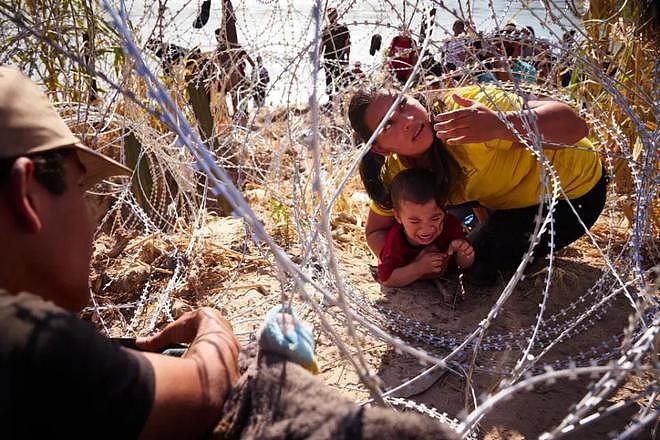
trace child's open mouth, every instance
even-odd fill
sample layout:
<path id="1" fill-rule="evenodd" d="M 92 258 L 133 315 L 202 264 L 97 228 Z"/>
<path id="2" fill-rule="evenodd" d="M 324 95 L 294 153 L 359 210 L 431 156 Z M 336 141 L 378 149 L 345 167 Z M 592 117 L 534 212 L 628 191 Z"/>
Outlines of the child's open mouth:
<path id="1" fill-rule="evenodd" d="M 418 235 L 417 237 L 419 242 L 423 244 L 426 244 L 431 241 L 434 237 L 434 235 L 432 234 L 426 234 L 422 235 Z"/>

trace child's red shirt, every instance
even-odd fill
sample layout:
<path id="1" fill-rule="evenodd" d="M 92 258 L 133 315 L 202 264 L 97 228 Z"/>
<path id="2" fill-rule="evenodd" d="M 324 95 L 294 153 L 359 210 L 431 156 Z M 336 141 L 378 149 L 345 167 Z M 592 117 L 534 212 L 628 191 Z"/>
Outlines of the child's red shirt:
<path id="1" fill-rule="evenodd" d="M 410 244 L 405 235 L 405 232 L 401 224 L 397 223 L 391 227 L 386 237 L 384 245 L 379 255 L 378 270 L 378 277 L 381 282 L 386 281 L 391 275 L 396 268 L 402 267 L 412 262 L 426 246 L 414 246 Z M 454 239 L 465 239 L 465 233 L 459 219 L 449 214 L 445 215 L 443 230 L 433 243 L 435 244 L 440 252 L 446 252 L 449 245 Z"/>

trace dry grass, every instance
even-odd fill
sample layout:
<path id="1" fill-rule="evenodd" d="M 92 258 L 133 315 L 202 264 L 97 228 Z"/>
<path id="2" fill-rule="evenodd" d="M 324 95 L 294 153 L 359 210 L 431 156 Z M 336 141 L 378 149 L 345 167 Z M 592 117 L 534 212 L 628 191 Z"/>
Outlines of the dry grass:
<path id="1" fill-rule="evenodd" d="M 133 132 L 140 144 L 145 172 L 134 176 L 132 194 L 158 230 L 145 225 L 136 208 L 125 204 L 108 216 L 95 241 L 91 285 L 100 309 L 87 312 L 85 316 L 114 335 L 143 334 L 195 307 L 213 304 L 229 317 L 243 342 L 247 342 L 270 306 L 280 301 L 282 291 L 289 293 L 270 254 L 254 242 L 241 220 L 215 214 L 222 209 L 211 204 L 204 209 L 200 175 L 192 171 L 192 157 L 174 145 L 175 136 L 160 120 L 147 113 L 142 105 L 149 102 L 146 85 L 119 51 L 119 37 L 81 0 L 49 1 L 46 8 L 35 8 L 35 3 L 11 0 L 0 3 L 0 16 L 19 10 L 37 35 L 56 36 L 67 52 L 61 53 L 42 39 L 28 35 L 21 41 L 21 51 L 11 50 L 18 41 L 11 36 L 0 43 L 0 51 L 14 63 L 31 72 L 62 102 L 69 116 L 80 115 L 73 129 L 120 159 L 129 155 L 124 129 Z M 269 233 L 296 263 L 318 219 L 314 207 L 318 198 L 312 187 L 314 166 L 304 138 L 311 124 L 308 109 L 272 108 L 257 115 L 247 130 L 231 125 L 226 97 L 212 89 L 210 111 L 213 117 L 217 161 L 228 169 Z M 656 108 L 650 105 L 658 46 L 648 22 L 629 20 L 639 3 L 627 1 L 625 10 L 616 10 L 617 1 L 592 2 L 584 27 L 591 40 L 582 46 L 580 55 L 589 63 L 576 63 L 576 73 L 569 92 L 608 127 L 620 130 L 594 134 L 609 153 L 629 151 L 638 167 L 645 145 L 631 116 L 637 117 L 649 132 L 656 130 Z M 366 298 L 411 314 L 444 330 L 460 332 L 476 326 L 492 306 L 492 296 L 472 294 L 454 309 L 447 309 L 428 286 L 410 291 L 383 292 L 370 276 L 367 266 L 374 260 L 363 239 L 366 202 L 356 175 L 340 195 L 331 215 L 332 239 L 343 273 Z M 617 158 L 613 164 L 617 186 L 615 210 L 604 215 L 592 230 L 598 243 L 613 256 L 628 245 L 636 200 L 628 161 Z M 601 256 L 585 238 L 561 253 L 552 277 L 554 308 L 591 286 L 602 268 Z M 330 129 L 348 129 L 340 115 L 322 115 L 323 188 L 329 193 L 348 167 L 352 154 L 349 138 Z M 362 330 L 357 336 L 368 363 L 390 387 L 419 371 L 417 361 L 396 352 Z M 355 372 L 325 332 L 317 335 L 317 350 L 325 381 L 355 399 L 368 397 Z M 541 270 L 528 276 L 494 330 L 517 330 L 533 322 L 547 272 Z M 114 77 L 136 98 L 108 93 L 98 108 L 88 107 L 91 64 L 81 68 L 72 56 L 81 53 L 83 31 L 94 30 L 94 66 Z M 450 378 L 443 382 L 442 396 L 436 391 L 421 394 L 420 400 L 457 413 L 463 405 L 464 383 Z M 163 81 L 173 99 L 190 121 L 196 113 L 184 88 L 186 72 L 180 69 Z M 522 435 L 515 424 L 502 410 L 489 419 L 494 438 Z M 121 193 L 108 184 L 98 188 L 99 219 Z M 556 400 L 544 397 L 538 411 L 561 412 L 570 400 L 562 395 Z M 601 71 L 591 68 L 607 61 L 617 68 L 609 73 L 617 93 L 612 93 L 599 78 Z M 654 198 L 649 215 L 654 223 L 646 238 L 659 236 L 660 203 Z M 593 340 L 564 345 L 552 354 L 557 358 L 589 347 Z M 332 326 L 344 340 L 349 340 L 341 315 L 328 306 Z M 511 353 L 482 358 L 483 362 L 511 366 Z M 657 261 L 658 242 L 644 242 L 647 262 Z M 623 328 L 618 319 L 599 330 L 604 337 Z M 631 380 L 630 391 L 645 388 L 650 380 L 644 377 Z M 483 377 L 475 380 L 481 390 L 490 390 L 497 381 Z M 624 109 L 614 96 L 620 95 L 628 103 Z M 308 313 L 305 317 L 318 325 L 318 317 Z M 507 422 L 498 426 L 498 416 Z M 617 398 L 627 396 L 623 388 Z M 10 26 L 5 17 L 0 25 Z"/>

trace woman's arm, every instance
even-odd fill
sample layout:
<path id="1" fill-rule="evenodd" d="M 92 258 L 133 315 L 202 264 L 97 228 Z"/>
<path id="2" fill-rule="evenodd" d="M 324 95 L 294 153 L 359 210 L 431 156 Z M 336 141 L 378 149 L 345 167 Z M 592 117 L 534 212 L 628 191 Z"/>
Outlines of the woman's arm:
<path id="1" fill-rule="evenodd" d="M 485 142 L 494 139 L 511 140 L 515 146 L 520 146 L 515 135 L 500 118 L 496 112 L 479 102 L 453 94 L 452 98 L 462 108 L 437 115 L 435 119 L 434 129 L 437 135 L 448 145 Z M 504 112 L 505 119 L 512 124 L 515 129 L 524 136 L 529 135 L 523 121 L 535 118 L 538 130 L 542 137 L 542 147 L 547 148 L 562 148 L 558 144 L 572 145 L 588 135 L 589 129 L 585 121 L 576 114 L 571 107 L 566 104 L 552 100 L 536 100 L 528 102 L 529 108 L 521 111 L 512 111 Z"/>
<path id="2" fill-rule="evenodd" d="M 370 209 L 365 227 L 365 232 L 367 243 L 369 247 L 375 255 L 379 255 L 384 245 L 387 234 L 392 225 L 394 225 L 395 221 L 394 217 L 390 216 L 383 216 L 376 214 Z"/>
<path id="3" fill-rule="evenodd" d="M 560 144 L 572 145 L 589 135 L 589 128 L 586 122 L 567 104 L 553 100 L 533 100 L 535 101 L 528 101 L 529 110 L 510 112 L 505 112 L 505 118 L 515 127 L 517 131 L 525 135 L 528 133 L 524 126 L 523 121 L 532 113 L 536 119 L 538 130 L 542 137 L 544 148 L 561 148 L 558 146 L 549 146 L 545 142 Z M 505 127 L 504 132 L 507 137 L 505 139 L 517 142 L 517 139 L 513 133 Z"/>

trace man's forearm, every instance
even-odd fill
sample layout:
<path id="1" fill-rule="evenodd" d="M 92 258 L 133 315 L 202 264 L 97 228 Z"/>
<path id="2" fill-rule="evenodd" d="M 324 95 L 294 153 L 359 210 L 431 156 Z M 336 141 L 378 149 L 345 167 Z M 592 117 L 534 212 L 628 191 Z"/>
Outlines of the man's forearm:
<path id="1" fill-rule="evenodd" d="M 141 434 L 142 438 L 196 438 L 208 432 L 220 417 L 223 405 L 230 388 L 238 377 L 237 361 L 239 346 L 229 324 L 217 310 L 206 308 L 192 312 L 188 312 L 154 336 L 138 339 L 137 344 L 141 349 L 154 350 L 174 342 L 190 343 L 189 349 L 180 359 L 153 353 L 143 353 L 153 366 L 155 382 L 155 393 L 151 411 Z"/>
<path id="2" fill-rule="evenodd" d="M 231 386 L 238 378 L 235 360 L 238 355 L 238 349 L 233 336 L 221 323 L 214 319 L 205 319 L 200 325 L 196 336 L 183 357 L 194 361 L 201 376 L 205 376 L 204 381 L 207 385 L 206 390 L 210 405 L 220 410 Z"/>

